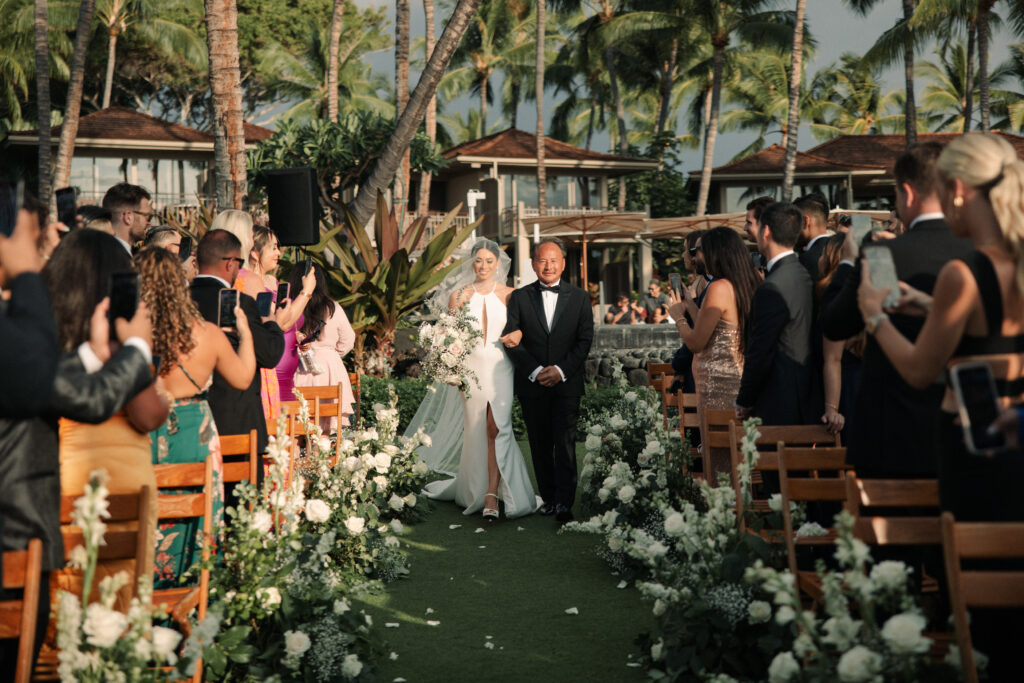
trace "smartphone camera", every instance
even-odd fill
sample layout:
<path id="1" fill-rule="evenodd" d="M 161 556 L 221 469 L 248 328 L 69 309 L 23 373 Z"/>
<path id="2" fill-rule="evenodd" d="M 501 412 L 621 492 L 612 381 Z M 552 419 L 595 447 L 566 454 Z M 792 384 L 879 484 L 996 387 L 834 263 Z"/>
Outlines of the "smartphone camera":
<path id="1" fill-rule="evenodd" d="M 235 309 L 238 304 L 238 290 L 225 288 L 220 290 L 219 294 L 218 321 L 219 326 L 225 328 L 235 328 L 237 324 L 235 313 Z"/>
<path id="2" fill-rule="evenodd" d="M 259 293 L 256 298 L 257 307 L 260 317 L 268 317 L 271 313 L 271 309 L 274 299 L 274 293 L 267 291 Z"/>
<path id="3" fill-rule="evenodd" d="M 276 302 L 279 307 L 284 306 L 287 300 L 290 296 L 290 283 L 284 282 L 278 285 L 276 298 Z"/>

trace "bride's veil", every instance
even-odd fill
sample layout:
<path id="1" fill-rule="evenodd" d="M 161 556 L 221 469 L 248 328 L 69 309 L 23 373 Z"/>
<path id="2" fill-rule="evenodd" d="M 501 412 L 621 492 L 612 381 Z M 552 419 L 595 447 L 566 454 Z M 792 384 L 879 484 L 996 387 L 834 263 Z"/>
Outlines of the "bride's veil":
<path id="1" fill-rule="evenodd" d="M 463 420 L 461 396 L 457 388 L 441 382 L 434 382 L 428 389 L 427 393 L 405 431 L 406 436 L 411 436 L 421 429 L 431 437 L 431 446 L 418 448 L 418 454 L 432 470 L 452 476 L 457 475 L 463 440 Z M 511 258 L 492 240 L 483 238 L 476 240 L 470 249 L 459 249 L 453 257 L 462 261 L 438 286 L 427 302 L 432 312 L 446 309 L 452 294 L 474 282 L 473 258 L 480 249 L 486 249 L 498 257 L 494 280 L 499 283 L 506 284 L 511 265 Z"/>

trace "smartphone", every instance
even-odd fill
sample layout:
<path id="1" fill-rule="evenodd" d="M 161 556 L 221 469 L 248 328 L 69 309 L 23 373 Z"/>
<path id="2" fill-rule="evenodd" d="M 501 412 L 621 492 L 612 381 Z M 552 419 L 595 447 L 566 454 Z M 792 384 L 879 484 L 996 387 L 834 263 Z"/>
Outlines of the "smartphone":
<path id="1" fill-rule="evenodd" d="M 110 300 L 108 315 L 111 324 L 110 328 L 111 338 L 116 338 L 115 321 L 119 318 L 130 320 L 134 317 L 138 307 L 139 297 L 139 275 L 134 272 L 118 272 L 111 275 L 109 292 Z"/>
<path id="2" fill-rule="evenodd" d="M 189 235 L 182 235 L 179 247 L 179 257 L 182 262 L 187 261 L 191 255 L 192 247 L 192 237 Z"/>
<path id="3" fill-rule="evenodd" d="M 274 293 L 267 291 L 259 292 L 256 298 L 257 307 L 260 317 L 266 317 L 271 315 L 271 310 L 274 297 Z"/>
<path id="4" fill-rule="evenodd" d="M 290 297 L 290 283 L 284 282 L 278 285 L 276 298 L 276 302 L 279 307 L 285 305 L 286 300 Z"/>
<path id="5" fill-rule="evenodd" d="M 883 304 L 884 308 L 893 306 L 900 300 L 900 290 L 891 251 L 885 246 L 869 246 L 863 248 L 864 259 L 868 268 L 873 286 L 879 289 L 889 288 L 889 291 Z"/>
<path id="6" fill-rule="evenodd" d="M 76 189 L 73 187 L 67 187 L 56 190 L 57 217 L 59 222 L 63 223 L 70 231 L 77 227 L 76 212 Z"/>
<path id="7" fill-rule="evenodd" d="M 856 214 L 852 216 L 851 232 L 853 233 L 852 238 L 857 247 L 861 246 L 866 236 L 875 231 L 870 216 L 863 214 Z"/>
<path id="8" fill-rule="evenodd" d="M 19 213 L 23 205 L 24 191 L 24 181 L 1 181 L 0 186 L 0 234 L 9 237 L 13 232 L 16 226 Z"/>
<path id="9" fill-rule="evenodd" d="M 307 256 L 304 260 L 303 271 L 302 269 L 303 276 L 307 275 L 310 271 L 312 267 L 313 262 L 311 257 Z"/>
<path id="10" fill-rule="evenodd" d="M 950 380 L 958 406 L 966 447 L 971 454 L 984 456 L 994 454 L 1006 448 L 1005 437 L 1000 431 L 992 435 L 987 429 L 997 418 L 1001 410 L 996 392 L 996 388 L 990 365 L 983 363 L 961 363 L 950 369 Z"/>
<path id="11" fill-rule="evenodd" d="M 313 341 L 317 339 L 320 335 L 325 325 L 325 321 L 319 321 L 310 333 L 309 335 L 304 338 L 302 343 L 305 344 Z"/>
<path id="12" fill-rule="evenodd" d="M 219 294 L 218 309 L 218 326 L 223 327 L 232 328 L 236 327 L 237 322 L 234 310 L 238 306 L 239 294 L 238 290 L 226 288 L 220 290 Z"/>
<path id="13" fill-rule="evenodd" d="M 674 272 L 669 274 L 671 288 L 679 295 L 682 296 L 682 285 L 681 274 Z"/>

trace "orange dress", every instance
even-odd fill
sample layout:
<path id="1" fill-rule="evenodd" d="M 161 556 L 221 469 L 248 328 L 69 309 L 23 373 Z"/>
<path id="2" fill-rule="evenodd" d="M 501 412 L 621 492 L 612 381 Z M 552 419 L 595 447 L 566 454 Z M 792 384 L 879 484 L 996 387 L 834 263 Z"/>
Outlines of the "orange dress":
<path id="1" fill-rule="evenodd" d="M 280 388 L 276 368 L 259 368 L 261 380 L 261 396 L 265 418 L 269 420 L 276 420 L 280 407 Z M 246 284 L 249 278 L 258 282 L 262 289 L 276 293 L 276 291 L 265 287 L 263 283 L 259 281 L 259 276 L 243 267 L 239 272 L 234 284 L 235 289 L 244 292 Z"/>

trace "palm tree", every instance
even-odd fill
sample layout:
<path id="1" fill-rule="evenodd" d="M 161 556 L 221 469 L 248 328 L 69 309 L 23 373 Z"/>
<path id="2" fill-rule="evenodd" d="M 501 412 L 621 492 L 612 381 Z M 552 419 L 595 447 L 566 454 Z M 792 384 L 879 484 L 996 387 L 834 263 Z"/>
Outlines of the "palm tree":
<path id="1" fill-rule="evenodd" d="M 788 115 L 786 152 L 782 191 L 782 199 L 787 202 L 791 199 L 793 187 L 793 178 L 795 170 L 799 124 L 799 105 L 801 90 L 800 85 L 802 80 L 803 26 L 806 7 L 806 0 L 797 0 L 791 57 L 791 69 L 789 87 Z"/>
<path id="2" fill-rule="evenodd" d="M 330 28 L 330 34 L 327 65 L 327 80 L 328 118 L 332 121 L 338 121 L 338 73 L 340 41 L 345 3 L 344 0 L 334 0 Z"/>
<path id="3" fill-rule="evenodd" d="M 96 7 L 96 17 L 108 33 L 108 52 L 102 104 L 103 109 L 110 105 L 116 61 L 116 48 L 119 36 L 130 28 L 134 28 L 159 50 L 170 56 L 182 56 L 199 69 L 205 68 L 207 54 L 201 38 L 195 32 L 180 24 L 154 15 L 157 8 L 154 0 L 98 0 Z M 166 9 L 168 5 L 165 1 L 159 8 Z M 187 4 L 196 0 L 179 0 Z"/>
<path id="4" fill-rule="evenodd" d="M 401 161 L 401 156 L 412 140 L 423 118 L 429 101 L 434 94 L 481 0 L 459 0 L 412 93 L 408 104 L 396 123 L 395 131 L 387 143 L 368 180 L 361 186 L 355 199 L 350 206 L 354 219 L 364 225 L 375 208 L 377 192 L 384 190 L 393 177 Z"/>
<path id="5" fill-rule="evenodd" d="M 545 216 L 547 207 L 546 185 L 545 149 L 543 109 L 544 93 L 544 72 L 546 64 L 545 56 L 546 0 L 537 0 L 537 14 L 536 19 L 537 27 L 536 50 L 536 87 L 537 121 L 536 138 L 538 207 L 539 216 Z"/>
<path id="6" fill-rule="evenodd" d="M 1020 131 L 1024 125 L 1024 92 L 1016 92 L 1004 90 L 995 97 L 992 110 L 994 115 L 1003 117 L 996 121 L 993 127 L 1000 130 Z M 1005 76 L 1005 80 L 1019 85 L 1024 84 L 1024 43 L 1010 46 L 1011 57 L 996 70 Z"/>
<path id="7" fill-rule="evenodd" d="M 434 10 L 433 0 L 423 0 L 425 19 L 424 62 L 428 61 L 434 48 L 435 41 Z M 437 103 L 436 94 L 430 97 L 426 113 L 425 124 L 426 132 L 431 142 L 436 141 L 437 133 Z M 430 186 L 432 177 L 430 173 L 421 173 L 419 202 L 418 203 L 417 214 L 421 216 L 427 215 L 429 208 Z"/>
<path id="8" fill-rule="evenodd" d="M 900 91 L 890 91 L 884 94 L 877 75 L 878 68 L 866 59 L 847 52 L 840 59 L 840 66 L 827 68 L 816 76 L 813 97 L 820 102 L 814 106 L 815 114 L 809 130 L 818 139 L 830 139 L 839 135 L 858 135 L 894 132 L 902 125 L 905 114 L 892 111 L 902 109 L 904 94 Z"/>
<path id="9" fill-rule="evenodd" d="M 34 0 L 34 32 L 36 83 L 39 126 L 38 166 L 39 184 L 39 195 L 44 201 L 48 201 L 51 189 L 50 101 L 48 27 L 48 11 L 47 0 Z"/>
<path id="10" fill-rule="evenodd" d="M 214 166 L 217 192 L 217 205 L 222 210 L 229 208 L 241 209 L 247 192 L 246 159 L 242 110 L 242 94 L 238 44 L 237 7 L 235 0 L 205 0 L 205 18 L 209 51 L 209 70 L 213 109 L 215 152 Z"/>
<path id="11" fill-rule="evenodd" d="M 962 25 L 967 33 L 967 44 L 963 87 L 966 97 L 963 109 L 965 132 L 969 131 L 973 118 L 974 103 L 976 94 L 974 67 L 976 47 L 976 41 L 978 34 L 978 0 L 920 0 L 910 23 L 911 28 L 926 32 L 932 35 L 944 35 L 943 44 L 948 44 L 952 37 L 949 32 L 951 25 Z"/>
<path id="12" fill-rule="evenodd" d="M 410 41 L 410 0 L 396 0 L 395 7 L 396 18 L 395 25 L 395 121 L 399 118 L 407 103 L 409 95 Z M 407 203 L 410 172 L 409 153 L 408 146 L 402 156 L 399 172 L 394 187 L 394 198 L 391 206 L 399 212 L 399 226 L 404 225 L 404 217 L 408 211 Z"/>
<path id="13" fill-rule="evenodd" d="M 57 188 L 69 185 L 75 138 L 77 134 L 82 97 L 85 66 L 85 56 L 88 45 L 92 20 L 95 7 L 95 0 L 82 0 L 80 5 L 71 68 L 71 77 L 68 89 L 66 106 L 57 155 L 55 176 Z"/>
<path id="14" fill-rule="evenodd" d="M 929 125 L 929 129 L 935 131 L 964 132 L 970 129 L 970 115 L 969 104 L 976 88 L 968 89 L 968 77 L 969 65 L 966 51 L 963 43 L 941 46 L 936 52 L 939 58 L 938 63 L 924 62 L 916 66 L 916 76 L 927 83 L 922 92 L 922 112 Z"/>
<path id="15" fill-rule="evenodd" d="M 456 112 L 452 115 L 443 114 L 439 116 L 438 126 L 436 132 L 437 141 L 445 148 L 454 146 L 475 139 L 496 133 L 507 127 L 507 123 L 501 118 L 492 120 L 485 129 L 481 127 L 479 109 L 474 108 L 463 111 Z"/>

